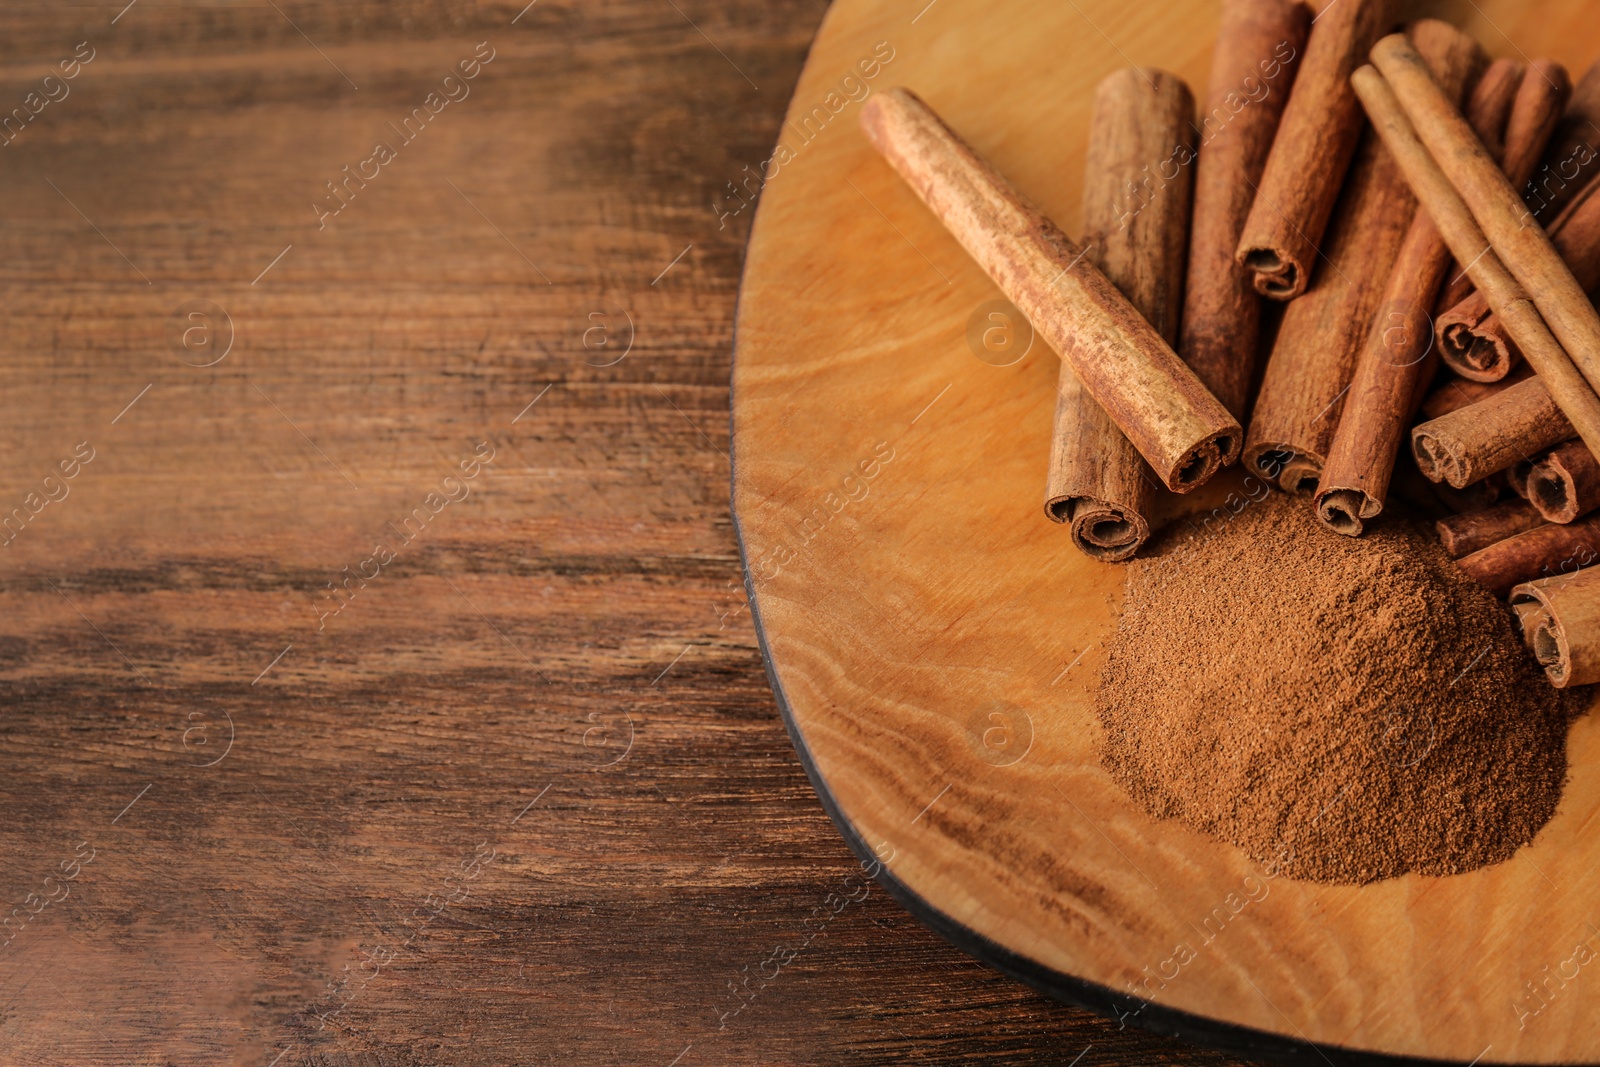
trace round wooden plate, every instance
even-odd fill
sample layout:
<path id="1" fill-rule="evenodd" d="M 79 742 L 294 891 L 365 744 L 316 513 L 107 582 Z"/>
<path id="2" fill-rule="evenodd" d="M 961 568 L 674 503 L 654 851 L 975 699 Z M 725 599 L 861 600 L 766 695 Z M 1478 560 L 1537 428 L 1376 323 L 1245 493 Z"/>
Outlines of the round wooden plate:
<path id="1" fill-rule="evenodd" d="M 1090 699 L 1121 596 L 1122 571 L 1086 561 L 1041 511 L 1058 359 L 997 304 L 1000 294 L 868 146 L 857 125 L 862 97 L 898 83 L 914 89 L 1059 223 L 1076 233 L 1090 90 L 1110 70 L 1133 63 L 1171 69 L 1203 93 L 1218 10 L 1213 2 L 1136 3 L 1106 0 L 837 0 L 816 38 L 772 160 L 748 171 L 746 198 L 761 191 L 739 307 L 733 382 L 733 506 L 774 691 L 820 796 L 853 848 L 884 861 L 884 878 L 910 909 L 971 953 L 1060 996 L 1147 1026 L 1263 1056 L 1317 1064 L 1407 1057 L 1467 1063 L 1598 1063 L 1600 1048 L 1600 721 L 1580 719 L 1570 737 L 1571 780 L 1558 814 L 1531 845 L 1502 865 L 1451 878 L 1406 877 L 1356 889 L 1270 878 L 1237 849 L 1142 812 L 1109 777 L 1097 757 L 1101 734 Z M 1493 54 L 1558 58 L 1579 74 L 1600 49 L 1600 28 L 1584 0 L 1468 0 L 1458 8 L 1428 10 L 1469 28 Z"/>

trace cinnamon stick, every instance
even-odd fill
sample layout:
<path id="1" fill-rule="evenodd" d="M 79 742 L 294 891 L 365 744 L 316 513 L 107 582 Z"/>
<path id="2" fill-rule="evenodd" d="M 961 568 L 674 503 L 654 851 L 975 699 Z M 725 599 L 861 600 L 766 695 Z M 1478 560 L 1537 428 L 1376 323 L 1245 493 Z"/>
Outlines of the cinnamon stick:
<path id="1" fill-rule="evenodd" d="M 1528 296 L 1553 335 L 1590 386 L 1591 397 L 1600 384 L 1600 316 L 1542 228 L 1529 224 L 1531 214 L 1409 40 L 1397 33 L 1380 40 L 1371 55 L 1416 134 L 1445 175 L 1492 246 L 1495 255 Z M 1595 433 L 1593 444 L 1600 446 L 1600 424 L 1585 425 L 1585 419 L 1573 418 L 1583 436 Z"/>
<path id="2" fill-rule="evenodd" d="M 1600 464 L 1581 441 L 1573 440 L 1557 446 L 1531 466 L 1527 479 L 1527 499 L 1549 522 L 1569 523 L 1600 506 Z"/>
<path id="3" fill-rule="evenodd" d="M 1506 378 L 1492 382 L 1480 382 L 1463 379 L 1452 375 L 1446 375 L 1443 384 L 1427 395 L 1418 411 L 1422 417 L 1430 420 L 1497 394 L 1532 375 L 1532 370 L 1524 363 L 1518 365 Z"/>
<path id="4" fill-rule="evenodd" d="M 1541 164 L 1523 188 L 1523 196 L 1536 219 L 1542 221 L 1555 219 L 1598 172 L 1596 164 L 1600 157 L 1600 61 L 1596 61 L 1585 73 L 1574 88 L 1566 110 L 1547 147 Z"/>
<path id="5" fill-rule="evenodd" d="M 1503 478 L 1497 475 L 1477 481 L 1459 489 L 1444 483 L 1425 482 L 1429 487 L 1434 498 L 1455 514 L 1464 514 L 1481 511 L 1496 504 L 1501 498 L 1505 489 Z"/>
<path id="6" fill-rule="evenodd" d="M 1301 66 L 1242 233 L 1235 258 L 1252 273 L 1256 291 L 1274 300 L 1292 300 L 1307 291 L 1325 229 L 1359 142 L 1363 120 L 1347 80 L 1377 39 L 1397 21 L 1393 0 L 1339 0 L 1323 9 L 1310 33 Z"/>
<path id="7" fill-rule="evenodd" d="M 1504 166 L 1506 127 L 1526 71 L 1523 63 L 1507 58 L 1493 60 L 1480 77 L 1473 91 L 1467 114 L 1491 155 Z M 1452 307 L 1472 291 L 1470 280 L 1458 262 L 1452 262 L 1446 285 L 1439 299 L 1438 310 L 1442 311 Z"/>
<path id="8" fill-rule="evenodd" d="M 1600 398 L 1550 331 L 1532 298 L 1502 262 L 1458 192 L 1421 140 L 1389 83 L 1373 67 L 1364 67 L 1352 75 L 1352 83 L 1379 133 L 1390 148 L 1458 260 L 1466 262 L 1472 280 L 1511 331 L 1550 397 L 1592 449 L 1600 442 Z M 1443 97 L 1423 67 L 1410 71 L 1426 83 L 1425 92 Z M 1405 43 L 1388 39 L 1393 48 L 1411 49 Z M 1403 64 L 1412 69 L 1409 58 Z"/>
<path id="9" fill-rule="evenodd" d="M 1562 118 L 1573 93 L 1573 85 L 1566 67 L 1555 60 L 1539 59 L 1529 63 L 1505 127 L 1503 152 L 1500 161 L 1508 181 L 1515 190 L 1525 190 Z"/>
<path id="10" fill-rule="evenodd" d="M 1461 376 L 1480 381 L 1492 381 L 1504 375 L 1521 360 L 1521 353 L 1498 316 L 1494 315 L 1483 296 L 1474 291 L 1441 315 L 1437 321 L 1441 356 L 1447 364 Z M 1579 285 L 1590 291 L 1600 285 L 1600 194 L 1600 177 L 1595 179 L 1576 197 L 1550 227 L 1551 242 L 1571 270 Z"/>
<path id="11" fill-rule="evenodd" d="M 1600 682 L 1600 570 L 1589 568 L 1518 585 L 1511 591 L 1510 598 L 1524 631 L 1525 639 L 1553 685 L 1559 688 Z"/>
<path id="12" fill-rule="evenodd" d="M 1368 134 L 1359 148 L 1323 250 L 1328 262 L 1311 289 L 1287 307 L 1267 365 L 1246 438 L 1245 462 L 1253 470 L 1291 492 L 1314 491 L 1339 421 L 1340 409 L 1392 267 L 1404 241 L 1416 203 L 1392 157 L 1376 137 Z M 1409 31 L 1458 98 L 1482 58 L 1476 43 L 1455 28 L 1437 20 L 1421 20 Z"/>
<path id="13" fill-rule="evenodd" d="M 1086 158 L 1083 208 L 1086 255 L 1168 342 L 1175 341 L 1191 202 L 1190 168 L 1184 167 L 1134 213 L 1128 210 L 1126 190 L 1137 185 L 1150 160 L 1171 158 L 1176 148 L 1191 152 L 1193 97 L 1181 79 L 1164 71 L 1129 69 L 1109 74 L 1096 89 Z M 1065 362 L 1060 369 L 1055 425 L 1046 492 L 1046 515 L 1069 525 L 1074 544 L 1089 557 L 1109 562 L 1130 558 L 1150 537 L 1149 505 L 1154 483 L 1137 451 Z"/>
<path id="14" fill-rule="evenodd" d="M 1468 112 L 1475 128 L 1481 131 L 1485 145 L 1494 157 L 1504 163 L 1507 128 L 1515 101 L 1528 69 L 1522 62 L 1508 58 L 1498 58 L 1491 61 L 1480 77 L 1472 93 L 1472 106 L 1477 112 Z"/>
<path id="15" fill-rule="evenodd" d="M 1548 141 L 1541 160 L 1526 180 L 1520 181 L 1508 170 L 1513 185 L 1519 188 L 1533 218 L 1548 226 L 1554 240 L 1562 217 L 1570 206 L 1590 187 L 1596 175 L 1595 162 L 1600 155 L 1593 143 L 1600 139 L 1600 61 L 1595 62 L 1572 90 L 1565 110 Z M 1456 308 L 1471 295 L 1471 286 L 1466 280 L 1453 287 L 1440 307 L 1445 310 L 1457 308 L 1453 321 L 1439 320 L 1440 345 L 1447 365 L 1468 366 L 1487 374 L 1498 373 L 1509 353 L 1498 345 L 1507 342 L 1503 331 L 1487 339 L 1487 346 L 1469 355 L 1474 343 L 1460 332 L 1463 326 L 1470 331 L 1490 314 L 1486 302 Z"/>
<path id="16" fill-rule="evenodd" d="M 1571 423 L 1554 403 L 1540 379 L 1532 377 L 1479 402 L 1417 425 L 1411 432 L 1411 452 L 1420 471 L 1432 481 L 1442 481 L 1459 488 L 1513 465 L 1518 459 L 1526 459 L 1575 435 Z"/>
<path id="17" fill-rule="evenodd" d="M 1546 520 L 1527 502 L 1519 499 L 1498 504 L 1483 510 L 1454 515 L 1436 522 L 1435 526 L 1445 550 L 1453 558 L 1458 559 L 1503 540 L 1544 524 Z"/>
<path id="18" fill-rule="evenodd" d="M 1347 536 L 1361 536 L 1367 521 L 1381 514 L 1400 447 L 1421 396 L 1420 389 L 1437 366 L 1429 311 L 1433 306 L 1453 257 L 1425 210 L 1414 206 L 1411 222 L 1389 277 L 1382 301 L 1358 360 L 1314 499 L 1315 513 L 1324 526 Z M 1467 110 L 1476 118 L 1474 129 L 1494 135 L 1498 119 L 1500 86 L 1480 80 Z"/>
<path id="19" fill-rule="evenodd" d="M 1515 627 L 1529 651 L 1533 652 L 1533 638 L 1541 617 L 1547 617 L 1547 613 L 1537 600 L 1526 597 L 1517 600 L 1515 588 L 1509 596 L 1508 603 L 1513 613 Z"/>
<path id="20" fill-rule="evenodd" d="M 1529 498 L 1528 479 L 1536 460 L 1532 457 L 1518 460 L 1504 471 L 1507 488 L 1518 497 L 1525 501 Z"/>
<path id="21" fill-rule="evenodd" d="M 1311 10 L 1299 0 L 1225 0 L 1200 129 L 1201 141 L 1194 182 L 1193 222 L 1179 353 L 1231 414 L 1244 419 L 1255 370 L 1261 309 L 1252 274 L 1236 262 L 1235 253 L 1290 92 L 1310 26 Z"/>
<path id="22" fill-rule="evenodd" d="M 1516 585 L 1541 578 L 1564 574 L 1587 566 L 1600 558 L 1600 517 L 1591 516 L 1570 524 L 1546 524 L 1503 540 L 1459 559 L 1458 563 L 1466 574 L 1498 596 L 1504 596 Z"/>
<path id="23" fill-rule="evenodd" d="M 876 94 L 863 105 L 860 121 L 870 141 L 1076 374 L 1170 490 L 1186 493 L 1207 481 L 1221 466 L 1236 459 L 1242 439 L 1240 426 L 1153 328 L 1056 225 L 1025 200 L 999 173 L 956 136 L 918 97 L 901 87 Z"/>

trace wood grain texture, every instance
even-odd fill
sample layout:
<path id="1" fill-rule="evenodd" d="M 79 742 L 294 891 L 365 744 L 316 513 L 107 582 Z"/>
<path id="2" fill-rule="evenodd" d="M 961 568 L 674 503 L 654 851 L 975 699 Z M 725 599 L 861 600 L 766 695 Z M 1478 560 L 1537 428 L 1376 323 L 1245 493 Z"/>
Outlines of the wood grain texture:
<path id="1" fill-rule="evenodd" d="M 1600 1061 L 1600 983 L 1570 982 L 1519 1029 L 1526 983 L 1572 958 L 1600 878 L 1600 719 L 1578 720 L 1569 747 L 1573 779 L 1559 813 L 1529 849 L 1509 863 L 1452 879 L 1406 878 L 1354 890 L 1274 880 L 1266 897 L 1232 913 L 1227 901 L 1253 872 L 1237 850 L 1141 813 L 1111 781 L 1096 757 L 1100 728 L 1088 702 L 1121 593 L 1118 568 L 1081 559 L 1039 511 L 1037 488 L 1047 460 L 1057 361 L 1040 346 L 1008 368 L 977 359 L 966 340 L 972 314 L 999 297 L 989 280 L 860 136 L 845 128 L 811 142 L 767 189 L 752 236 L 738 318 L 733 401 L 734 508 L 775 684 L 796 738 L 843 829 L 866 851 L 882 848 L 889 876 L 954 938 L 1039 983 L 1123 1012 L 1130 1025 L 1251 1030 L 1261 1055 L 1301 1040 L 1456 1061 L 1551 1063 Z M 1074 232 L 1092 85 L 1129 61 L 1203 79 L 1216 17 L 1215 6 L 1019 2 L 1000 9 L 978 0 L 942 0 L 926 12 L 861 0 L 840 0 L 825 22 L 797 91 L 797 110 L 810 105 L 879 40 L 896 43 L 892 80 L 915 89 L 1043 210 Z M 1527 52 L 1583 65 L 1597 44 L 1587 8 L 1577 4 L 1480 3 L 1447 12 L 1504 53 L 1495 25 Z M 844 504 L 843 479 L 870 491 Z M 1197 951 L 1179 968 L 1179 944 Z"/>
<path id="2" fill-rule="evenodd" d="M 0 556 L 0 914 L 29 916 L 0 952 L 0 1064 L 102 1067 L 500 1067 L 507 1064 L 954 1064 L 1112 1064 L 1237 1063 L 1061 1006 L 955 951 L 863 876 L 817 802 L 780 720 L 757 648 L 727 509 L 728 379 L 734 305 L 752 202 L 824 2 L 497 2 L 174 4 L 105 5 L 8 4 L 0 16 L 0 83 L 6 115 L 85 39 L 97 54 L 0 154 L 4 361 L 0 361 L 0 516 L 31 515 Z M 320 231 L 311 206 L 425 100 L 485 40 L 497 56 Z M 371 581 L 350 576 L 421 506 L 426 529 Z M 477 446 L 489 441 L 496 458 L 435 515 L 425 501 Z M 211 368 L 226 322 L 174 313 L 200 299 L 232 316 L 233 348 Z M 329 581 L 354 598 L 318 629 Z M 80 441 L 95 457 L 64 478 Z"/>
<path id="3" fill-rule="evenodd" d="M 1238 456 L 1241 427 L 1125 296 L 1089 260 L 1086 248 L 1071 239 L 915 93 L 896 86 L 865 102 L 859 125 L 885 160 L 1024 314 L 1139 451 L 1166 487 L 1178 493 L 1193 491 Z M 1188 156 L 1173 156 L 1178 165 L 1188 165 Z"/>

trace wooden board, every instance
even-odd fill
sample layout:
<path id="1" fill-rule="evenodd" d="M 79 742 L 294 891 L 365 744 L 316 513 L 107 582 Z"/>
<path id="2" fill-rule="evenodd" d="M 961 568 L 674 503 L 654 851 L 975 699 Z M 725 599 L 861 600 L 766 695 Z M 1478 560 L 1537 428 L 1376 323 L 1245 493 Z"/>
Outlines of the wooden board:
<path id="1" fill-rule="evenodd" d="M 1237 1064 L 1045 1001 L 930 935 L 861 873 L 816 803 L 774 706 L 743 599 L 727 507 L 728 356 L 748 210 L 718 223 L 726 182 L 770 147 L 826 0 L 607 0 L 354 0 L 350 3 L 9 3 L 0 8 L 0 67 L 8 112 L 84 39 L 97 57 L 0 157 L 0 512 L 18 505 L 81 440 L 97 455 L 0 555 L 0 919 L 28 916 L 0 932 L 0 1065 L 7 1067 L 502 1067 L 516 1065 L 955 1065 L 981 1053 L 989 1064 L 1136 1064 Z M 308 209 L 314 195 L 485 39 L 497 59 L 325 232 Z M 478 442 L 488 439 L 498 458 L 377 581 L 320 631 L 310 604 Z M 211 368 L 179 360 L 168 340 L 174 309 L 191 298 L 216 302 L 236 325 L 235 347 Z M 485 841 L 496 856 L 432 922 L 415 916 Z M 797 951 L 773 981 L 773 946 Z M 371 953 L 401 952 L 373 979 Z"/>
<path id="2" fill-rule="evenodd" d="M 736 330 L 733 425 L 734 509 L 774 687 L 823 801 L 858 852 L 886 856 L 886 878 L 912 909 L 973 953 L 1060 995 L 1148 1024 L 1266 1055 L 1309 1061 L 1367 1055 L 1510 1063 L 1600 1062 L 1600 968 L 1578 946 L 1600 949 L 1600 720 L 1585 717 L 1571 732 L 1571 783 L 1555 820 L 1509 863 L 1452 879 L 1406 877 L 1359 889 L 1274 879 L 1243 908 L 1233 909 L 1254 869 L 1239 851 L 1177 824 L 1152 821 L 1111 780 L 1096 757 L 1101 732 L 1088 703 L 1120 597 L 1121 571 L 1085 561 L 1040 513 L 1057 361 L 1039 342 L 1018 359 L 979 358 L 969 336 L 989 325 L 997 291 L 866 144 L 856 125 L 861 92 L 903 83 L 917 91 L 1037 203 L 1075 233 L 1091 86 L 1128 62 L 1170 68 L 1202 92 L 1217 11 L 1211 3 L 839 0 L 829 12 L 796 91 L 752 235 Z M 1494 54 L 1556 57 L 1580 74 L 1600 45 L 1588 4 L 1484 2 L 1429 9 L 1470 28 Z M 1565 970 L 1542 1003 L 1527 987 Z"/>

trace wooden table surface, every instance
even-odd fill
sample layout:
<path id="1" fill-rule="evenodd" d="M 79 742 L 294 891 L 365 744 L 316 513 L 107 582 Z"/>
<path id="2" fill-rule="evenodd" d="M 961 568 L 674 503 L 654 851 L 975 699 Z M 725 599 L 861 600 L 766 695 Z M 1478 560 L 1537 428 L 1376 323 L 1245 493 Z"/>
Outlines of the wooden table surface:
<path id="1" fill-rule="evenodd" d="M 867 883 L 812 792 L 775 710 L 744 601 L 728 510 L 727 410 L 732 318 L 750 213 L 727 185 L 767 158 L 823 0 L 612 0 L 190 3 L 12 4 L 0 16 L 0 140 L 4 359 L 0 366 L 0 902 L 0 1064 L 535 1064 L 878 1063 L 1115 1064 L 1236 1062 L 1057 1005 L 960 955 Z"/>

